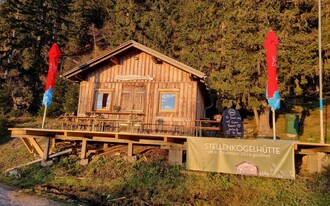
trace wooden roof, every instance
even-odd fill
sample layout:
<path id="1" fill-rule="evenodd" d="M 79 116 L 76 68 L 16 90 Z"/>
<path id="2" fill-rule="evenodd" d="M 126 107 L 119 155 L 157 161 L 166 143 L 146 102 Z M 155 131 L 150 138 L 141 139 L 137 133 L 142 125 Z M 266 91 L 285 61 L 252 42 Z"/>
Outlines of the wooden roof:
<path id="1" fill-rule="evenodd" d="M 206 79 L 206 74 L 193 68 L 182 63 L 174 59 L 160 53 L 152 49 L 134 41 L 130 40 L 111 50 L 76 67 L 64 73 L 63 76 L 68 79 L 81 81 L 84 74 L 91 72 L 96 66 L 102 63 L 107 60 L 111 61 L 118 64 L 116 56 L 122 53 L 124 53 L 133 48 L 140 50 L 152 56 L 157 62 L 157 60 L 166 62 L 198 78 L 202 79 Z"/>

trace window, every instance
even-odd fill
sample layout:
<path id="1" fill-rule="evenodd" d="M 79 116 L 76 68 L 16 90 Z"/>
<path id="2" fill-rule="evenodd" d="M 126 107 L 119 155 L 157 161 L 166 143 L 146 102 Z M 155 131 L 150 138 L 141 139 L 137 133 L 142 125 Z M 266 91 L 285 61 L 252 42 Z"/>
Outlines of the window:
<path id="1" fill-rule="evenodd" d="M 160 95 L 160 111 L 163 112 L 175 112 L 177 109 L 177 93 L 173 92 L 161 92 Z"/>
<path id="2" fill-rule="evenodd" d="M 110 109 L 111 93 L 111 91 L 96 91 L 96 93 L 95 98 L 96 96 L 94 107 L 95 110 L 106 109 Z"/>

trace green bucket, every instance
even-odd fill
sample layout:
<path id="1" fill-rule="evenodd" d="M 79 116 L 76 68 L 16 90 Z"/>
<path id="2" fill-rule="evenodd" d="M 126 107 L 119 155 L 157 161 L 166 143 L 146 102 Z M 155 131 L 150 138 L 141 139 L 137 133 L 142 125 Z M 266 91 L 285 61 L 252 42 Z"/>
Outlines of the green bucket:
<path id="1" fill-rule="evenodd" d="M 285 133 L 290 137 L 295 137 L 299 132 L 299 115 L 297 114 L 286 114 L 285 117 Z"/>

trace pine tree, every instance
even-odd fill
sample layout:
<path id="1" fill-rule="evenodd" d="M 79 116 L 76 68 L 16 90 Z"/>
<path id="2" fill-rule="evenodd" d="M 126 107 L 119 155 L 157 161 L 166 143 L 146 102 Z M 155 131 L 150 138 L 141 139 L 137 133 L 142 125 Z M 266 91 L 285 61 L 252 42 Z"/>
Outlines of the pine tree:
<path id="1" fill-rule="evenodd" d="M 12 0 L 6 0 L 1 3 L 2 20 L 5 22 L 5 26 L 1 28 L 1 39 L 6 40 L 2 46 L 0 55 L 2 66 L 8 72 L 8 80 L 11 84 L 12 97 L 14 102 L 14 108 L 36 113 L 41 103 L 41 98 L 43 93 L 44 77 L 48 71 L 47 57 L 47 53 L 52 43 L 56 42 L 61 45 L 66 40 L 69 22 L 65 18 L 69 13 L 69 8 L 70 0 L 60 1 L 40 0 L 34 1 Z"/>
<path id="2" fill-rule="evenodd" d="M 79 90 L 76 84 L 67 80 L 66 80 L 59 77 L 56 79 L 56 83 L 55 85 L 51 104 L 47 109 L 47 116 L 50 117 L 57 117 L 66 113 L 71 114 L 76 112 L 78 103 Z M 43 114 L 43 107 L 42 110 L 38 113 Z"/>
<path id="3" fill-rule="evenodd" d="M 64 112 L 69 114 L 76 113 L 77 111 L 78 106 L 79 92 L 79 85 L 75 83 L 71 82 L 68 83 L 68 88 L 65 95 L 65 100 L 63 104 L 63 110 Z"/>

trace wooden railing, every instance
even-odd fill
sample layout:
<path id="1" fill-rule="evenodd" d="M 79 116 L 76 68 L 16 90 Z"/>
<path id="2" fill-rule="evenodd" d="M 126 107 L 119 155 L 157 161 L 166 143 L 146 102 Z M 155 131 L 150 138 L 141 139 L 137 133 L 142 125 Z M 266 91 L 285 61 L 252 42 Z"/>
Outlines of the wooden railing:
<path id="1" fill-rule="evenodd" d="M 118 115 L 116 116 L 109 116 L 101 115 L 104 113 L 93 114 L 89 116 L 80 116 L 66 115 L 59 117 L 57 121 L 52 125 L 46 123 L 45 128 L 52 129 L 75 130 L 88 131 L 111 132 L 126 132 L 130 133 L 153 134 L 168 134 L 172 135 L 195 136 L 220 136 L 221 129 L 219 120 L 195 120 L 195 125 L 190 127 L 182 125 L 176 124 L 170 124 L 162 122 L 156 122 L 155 124 L 143 122 L 143 121 L 140 117 L 144 115 L 140 113 L 132 115 L 132 113 L 128 112 L 110 112 L 105 115 Z M 128 118 L 120 117 L 122 115 Z"/>
<path id="2" fill-rule="evenodd" d="M 218 136 L 218 138 L 221 134 L 221 126 L 220 124 L 221 120 L 211 120 L 204 119 L 200 120 L 195 120 L 195 136 Z"/>

